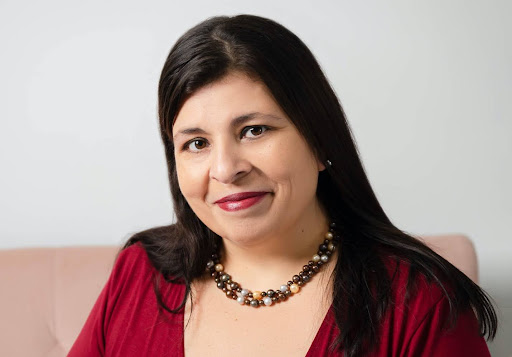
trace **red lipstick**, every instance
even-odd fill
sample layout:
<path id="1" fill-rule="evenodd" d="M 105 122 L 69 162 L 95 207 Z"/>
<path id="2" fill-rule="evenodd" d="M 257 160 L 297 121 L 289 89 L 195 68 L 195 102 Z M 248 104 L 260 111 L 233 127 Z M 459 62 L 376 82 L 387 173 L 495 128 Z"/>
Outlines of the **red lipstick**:
<path id="1" fill-rule="evenodd" d="M 220 208 L 226 211 L 235 211 L 244 209 L 248 208 L 252 206 L 261 200 L 268 192 L 242 192 L 223 197 L 215 202 Z"/>

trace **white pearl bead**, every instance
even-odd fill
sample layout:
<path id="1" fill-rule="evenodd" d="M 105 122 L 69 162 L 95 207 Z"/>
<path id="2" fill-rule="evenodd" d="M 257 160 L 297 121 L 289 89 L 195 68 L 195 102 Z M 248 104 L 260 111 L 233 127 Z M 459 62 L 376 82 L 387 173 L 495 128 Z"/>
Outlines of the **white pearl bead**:
<path id="1" fill-rule="evenodd" d="M 332 240 L 334 236 L 333 235 L 331 232 L 327 232 L 325 236 L 326 239 L 331 240 Z"/>
<path id="2" fill-rule="evenodd" d="M 329 258 L 327 255 L 322 255 L 321 257 L 321 261 L 325 263 L 328 262 Z"/>
<path id="3" fill-rule="evenodd" d="M 244 297 L 249 294 L 249 290 L 247 289 L 242 289 L 241 291 L 241 295 Z"/>
<path id="4" fill-rule="evenodd" d="M 282 291 L 283 293 L 287 291 L 288 289 L 288 285 L 284 284 L 280 286 L 281 293 Z"/>
<path id="5" fill-rule="evenodd" d="M 215 269 L 218 273 L 219 272 L 223 271 L 224 268 L 222 264 L 217 264 L 215 265 Z"/>
<path id="6" fill-rule="evenodd" d="M 335 247 L 333 243 L 332 242 L 328 244 L 328 249 L 331 251 L 333 251 Z"/>
<path id="7" fill-rule="evenodd" d="M 272 300 L 271 298 L 267 296 L 267 298 L 266 296 L 263 300 L 265 305 L 268 306 L 272 305 Z"/>
<path id="8" fill-rule="evenodd" d="M 244 304 L 245 300 L 243 296 L 239 296 L 237 299 L 237 302 L 242 305 Z"/>
<path id="9" fill-rule="evenodd" d="M 320 257 L 318 254 L 315 254 L 312 259 L 314 263 L 315 262 L 319 262 L 321 258 Z"/>

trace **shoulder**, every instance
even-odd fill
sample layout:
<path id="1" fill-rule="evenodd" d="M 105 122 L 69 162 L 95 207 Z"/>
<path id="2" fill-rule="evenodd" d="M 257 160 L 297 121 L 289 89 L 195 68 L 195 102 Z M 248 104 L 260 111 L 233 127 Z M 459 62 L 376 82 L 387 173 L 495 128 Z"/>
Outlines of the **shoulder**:
<path id="1" fill-rule="evenodd" d="M 417 272 L 409 262 L 391 259 L 386 260 L 386 265 L 389 270 L 391 285 L 392 302 L 383 321 L 383 335 L 385 344 L 392 344 L 387 346 L 408 356 L 449 356 L 464 356 L 468 355 L 483 356 L 489 356 L 485 341 L 479 332 L 478 322 L 472 308 L 459 309 L 452 325 L 450 318 L 454 302 L 451 298 L 454 285 L 438 276 L 434 279 L 428 279 L 422 272 Z"/>
<path id="2" fill-rule="evenodd" d="M 133 296 L 134 293 L 141 293 L 145 294 L 149 291 L 153 291 L 155 284 L 159 289 L 161 294 L 173 297 L 181 295 L 183 286 L 181 283 L 169 281 L 169 279 L 165 279 L 161 272 L 154 266 L 149 257 L 147 252 L 142 243 L 137 242 L 120 251 L 117 257 L 110 278 L 111 282 L 111 293 L 115 295 Z"/>
<path id="3" fill-rule="evenodd" d="M 118 252 L 111 275 L 111 279 L 115 281 L 128 279 L 132 281 L 142 277 L 143 276 L 154 273 L 155 269 L 153 267 L 143 246 L 139 243 L 136 243 Z"/>

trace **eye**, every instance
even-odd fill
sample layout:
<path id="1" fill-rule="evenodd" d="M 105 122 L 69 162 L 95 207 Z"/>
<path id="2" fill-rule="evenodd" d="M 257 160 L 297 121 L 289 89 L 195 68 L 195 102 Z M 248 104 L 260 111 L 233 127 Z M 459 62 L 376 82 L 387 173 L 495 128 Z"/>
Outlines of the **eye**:
<path id="1" fill-rule="evenodd" d="M 198 152 L 207 147 L 207 142 L 203 139 L 193 139 L 185 144 L 183 148 L 184 150 L 192 152 Z"/>
<path id="2" fill-rule="evenodd" d="M 261 135 L 270 128 L 266 127 L 267 126 L 248 126 L 243 129 L 241 135 L 243 137 L 253 138 Z"/>

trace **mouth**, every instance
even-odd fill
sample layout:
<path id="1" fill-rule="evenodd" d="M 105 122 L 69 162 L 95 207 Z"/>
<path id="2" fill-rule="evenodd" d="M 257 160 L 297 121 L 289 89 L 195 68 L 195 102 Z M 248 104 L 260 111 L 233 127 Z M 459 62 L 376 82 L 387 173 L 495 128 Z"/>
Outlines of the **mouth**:
<path id="1" fill-rule="evenodd" d="M 242 192 L 230 195 L 229 195 L 220 199 L 215 202 L 220 208 L 226 211 L 235 211 L 245 209 L 250 207 L 254 205 L 263 199 L 269 192 Z"/>

